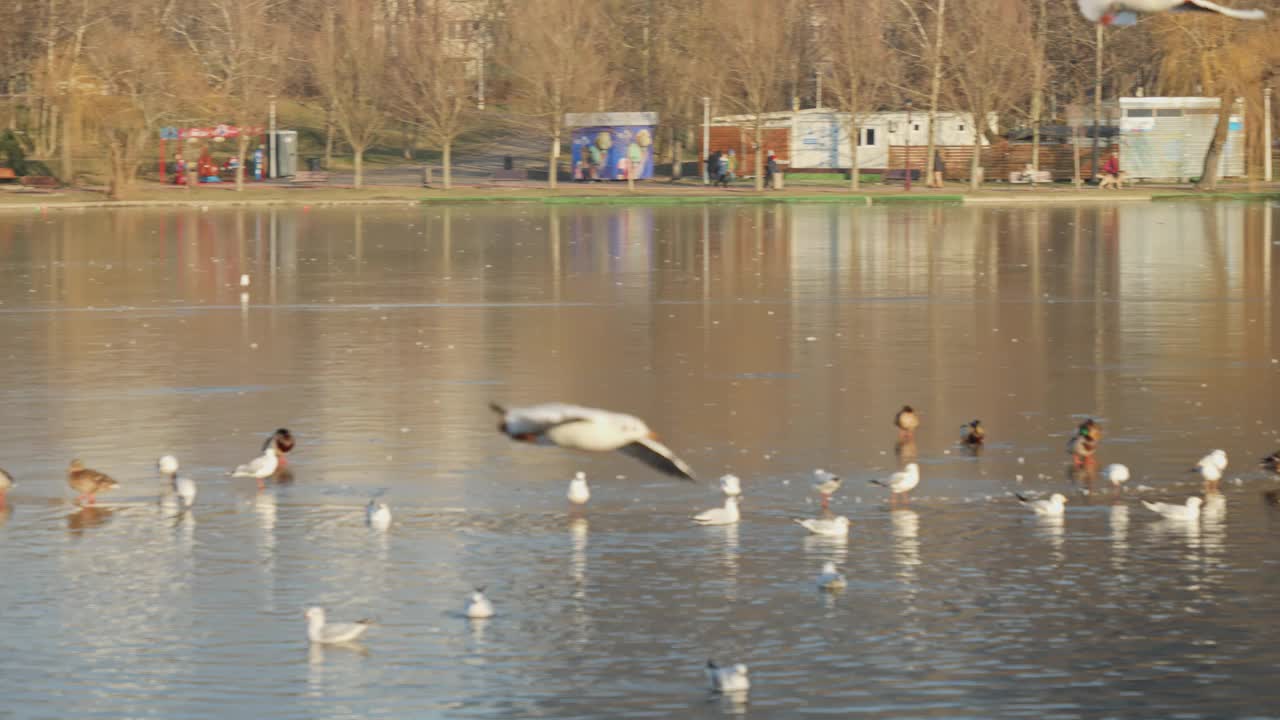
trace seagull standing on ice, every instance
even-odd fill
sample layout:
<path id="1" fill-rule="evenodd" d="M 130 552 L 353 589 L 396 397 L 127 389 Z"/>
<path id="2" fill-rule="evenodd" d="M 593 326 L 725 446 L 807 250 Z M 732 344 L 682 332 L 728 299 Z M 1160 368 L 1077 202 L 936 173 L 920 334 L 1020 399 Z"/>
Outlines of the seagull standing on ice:
<path id="1" fill-rule="evenodd" d="M 741 519 L 738 505 L 739 501 L 736 496 L 727 496 L 723 507 L 711 509 L 694 516 L 693 520 L 698 524 L 715 526 L 722 525 L 731 525 L 736 523 Z"/>
<path id="2" fill-rule="evenodd" d="M 567 494 L 567 498 L 570 503 L 576 505 L 584 505 L 590 500 L 590 490 L 587 483 L 585 473 L 580 471 L 575 473 L 575 477 L 571 479 Z"/>
<path id="3" fill-rule="evenodd" d="M 550 403 L 518 408 L 507 408 L 491 403 L 490 408 L 503 417 L 497 429 L 516 441 L 594 452 L 620 451 L 666 474 L 692 481 L 694 477 L 689 466 L 658 440 L 642 419 L 630 415 L 560 403 Z"/>
<path id="4" fill-rule="evenodd" d="M 1047 499 L 1032 500 L 1020 494 L 1015 494 L 1019 501 L 1032 510 L 1039 516 L 1052 517 L 1062 517 L 1065 512 L 1066 497 L 1060 493 L 1054 493 Z"/>
<path id="5" fill-rule="evenodd" d="M 903 471 L 895 472 L 886 480 L 875 479 L 871 480 L 871 484 L 883 486 L 891 490 L 891 502 L 893 502 L 900 496 L 907 500 L 907 494 L 919 484 L 919 468 L 917 463 L 908 463 Z"/>
<path id="6" fill-rule="evenodd" d="M 709 658 L 706 665 L 706 671 L 712 692 L 729 693 L 745 692 L 750 688 L 747 665 L 739 663 L 729 667 L 721 667 Z"/>
<path id="7" fill-rule="evenodd" d="M 370 500 L 366 508 L 366 517 L 368 526 L 374 530 L 383 531 L 387 530 L 391 523 L 392 517 L 389 507 L 386 503 L 378 502 L 375 498 Z"/>
<path id="8" fill-rule="evenodd" d="M 1192 11 L 1216 13 L 1236 19 L 1245 20 L 1264 20 L 1267 13 L 1258 9 L 1239 9 L 1227 7 L 1208 0 L 1077 0 L 1080 11 L 1089 21 L 1106 25 L 1130 25 L 1136 22 L 1138 13 L 1149 14 L 1170 11 Z"/>
<path id="9" fill-rule="evenodd" d="M 844 575 L 839 572 L 834 562 L 826 561 L 823 565 L 817 580 L 817 585 L 820 590 L 829 591 L 839 591 L 847 588 L 847 581 Z"/>
<path id="10" fill-rule="evenodd" d="M 316 644 L 335 644 L 351 642 L 360 637 L 368 628 L 372 621 L 367 619 L 363 619 L 353 623 L 327 623 L 325 611 L 319 607 L 311 607 L 304 614 L 307 621 L 307 634 L 310 642 Z"/>
<path id="11" fill-rule="evenodd" d="M 730 474 L 726 474 L 719 479 L 720 488 L 725 496 L 741 496 L 741 487 L 740 480 L 736 475 Z"/>
<path id="12" fill-rule="evenodd" d="M 246 464 L 238 466 L 231 477 L 256 477 L 260 489 L 264 484 L 264 480 L 274 475 L 279 467 L 280 452 L 274 444 L 268 444 L 264 450 L 263 454 Z"/>
<path id="13" fill-rule="evenodd" d="M 1143 501 L 1143 506 L 1169 520 L 1194 522 L 1199 519 L 1204 499 L 1198 496 L 1192 496 L 1187 499 L 1184 505 L 1156 502 Z"/>
<path id="14" fill-rule="evenodd" d="M 172 455 L 164 455 L 157 462 L 157 467 L 160 473 L 170 481 L 172 491 L 180 500 L 183 508 L 189 508 L 193 503 L 197 493 L 196 484 L 191 478 L 178 476 L 179 464 L 177 458 Z"/>
<path id="15" fill-rule="evenodd" d="M 482 586 L 475 589 L 468 599 L 464 612 L 467 618 L 472 619 L 485 619 L 493 617 L 496 614 L 492 604 L 484 594 L 485 587 Z"/>
<path id="16" fill-rule="evenodd" d="M 846 516 L 838 516 L 833 518 L 817 518 L 795 519 L 793 520 L 814 535 L 827 536 L 848 536 L 850 521 Z"/>
<path id="17" fill-rule="evenodd" d="M 1122 485 L 1130 479 L 1130 472 L 1126 465 L 1120 464 L 1110 464 L 1103 469 L 1103 477 L 1112 484 L 1113 488 L 1118 491 Z"/>
<path id="18" fill-rule="evenodd" d="M 814 477 L 812 484 L 813 489 L 820 495 L 822 502 L 822 508 L 826 509 L 829 505 L 830 499 L 833 493 L 839 489 L 843 482 L 842 478 L 823 469 L 816 469 L 813 473 Z"/>

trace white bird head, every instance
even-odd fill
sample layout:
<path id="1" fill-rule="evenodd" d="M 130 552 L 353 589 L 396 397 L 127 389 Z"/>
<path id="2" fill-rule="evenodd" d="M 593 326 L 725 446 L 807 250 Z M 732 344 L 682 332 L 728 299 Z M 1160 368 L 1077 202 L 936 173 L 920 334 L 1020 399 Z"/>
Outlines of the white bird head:
<path id="1" fill-rule="evenodd" d="M 908 474 L 913 475 L 919 475 L 919 467 L 917 463 L 912 462 L 906 465 L 904 469 Z"/>
<path id="2" fill-rule="evenodd" d="M 172 455 L 166 455 L 159 458 L 157 465 L 159 472 L 166 475 L 171 475 L 179 471 L 179 463 L 176 457 Z"/>
<path id="3" fill-rule="evenodd" d="M 1053 493 L 1049 499 L 1051 503 L 1058 504 L 1064 504 L 1068 502 L 1068 500 L 1063 494 L 1059 493 Z"/>
<path id="4" fill-rule="evenodd" d="M 1126 465 L 1120 464 L 1111 464 L 1106 467 L 1104 471 L 1105 478 L 1110 482 L 1117 485 L 1126 482 L 1130 479 L 1130 472 Z"/>
<path id="5" fill-rule="evenodd" d="M 585 473 L 581 471 L 577 471 L 574 476 L 573 481 L 577 482 L 586 483 L 586 478 Z"/>
<path id="6" fill-rule="evenodd" d="M 486 600 L 484 593 L 485 587 L 482 586 L 474 589 L 470 597 L 471 603 L 483 602 Z"/>
<path id="7" fill-rule="evenodd" d="M 822 567 L 822 574 L 836 574 L 837 570 L 836 564 L 831 561 L 825 561 Z"/>
<path id="8" fill-rule="evenodd" d="M 324 625 L 326 616 L 324 609 L 320 607 L 311 607 L 306 610 L 304 615 L 310 625 Z"/>
<path id="9" fill-rule="evenodd" d="M 1228 464 L 1228 460 L 1226 452 L 1220 449 L 1215 449 L 1207 456 L 1212 460 L 1213 464 L 1217 466 L 1220 471 L 1225 469 Z"/>
<path id="10" fill-rule="evenodd" d="M 740 480 L 736 475 L 730 474 L 726 474 L 719 479 L 721 491 L 726 495 L 733 496 L 741 494 L 741 487 Z"/>
<path id="11" fill-rule="evenodd" d="M 1186 506 L 1190 509 L 1199 509 L 1202 505 L 1204 501 L 1201 497 L 1197 496 L 1193 496 L 1188 498 L 1186 502 Z"/>
<path id="12" fill-rule="evenodd" d="M 826 469 L 815 469 L 813 472 L 815 482 L 820 483 L 828 482 L 840 479 L 835 474 L 825 470 Z"/>
<path id="13" fill-rule="evenodd" d="M 744 676 L 748 675 L 748 667 L 744 664 L 738 663 L 733 666 L 734 672 L 739 675 Z"/>

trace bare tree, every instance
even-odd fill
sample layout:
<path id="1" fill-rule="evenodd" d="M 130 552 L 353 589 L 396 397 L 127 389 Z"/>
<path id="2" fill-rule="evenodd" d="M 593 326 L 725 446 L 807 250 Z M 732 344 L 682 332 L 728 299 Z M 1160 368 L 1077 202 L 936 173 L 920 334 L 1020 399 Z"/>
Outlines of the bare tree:
<path id="1" fill-rule="evenodd" d="M 564 115 L 569 112 L 603 108 L 616 86 L 612 69 L 601 61 L 608 56 L 601 46 L 608 41 L 608 21 L 599 0 L 523 0 L 510 5 L 507 26 L 509 35 L 503 49 L 502 65 L 510 78 L 514 108 L 529 127 L 546 135 L 551 141 L 548 157 L 549 186 L 556 188 L 558 167 L 565 132 Z"/>
<path id="2" fill-rule="evenodd" d="M 828 57 L 833 82 L 829 92 L 836 100 L 838 109 L 847 114 L 846 127 L 851 153 L 851 190 L 859 190 L 858 149 L 861 139 L 863 117 L 883 101 L 892 71 L 889 48 L 886 43 L 883 28 L 886 18 L 887 0 L 831 0 L 822 7 L 821 44 L 830 49 Z"/>
<path id="3" fill-rule="evenodd" d="M 715 43 L 724 50 L 721 59 L 726 75 L 724 101 L 731 108 L 748 117 L 753 139 L 755 190 L 763 191 L 763 130 L 767 113 L 781 109 L 786 80 L 789 76 L 787 59 L 792 49 L 794 25 L 789 21 L 799 10 L 799 3 L 794 0 L 715 0 L 717 22 Z"/>
<path id="4" fill-rule="evenodd" d="M 1032 51 L 1030 19 L 1024 0 L 986 0 L 958 6 L 953 13 L 954 30 L 951 40 L 944 48 L 947 62 L 954 71 L 952 80 L 958 103 L 972 113 L 975 133 L 969 185 L 976 190 L 980 185 L 981 148 L 983 139 L 988 139 L 993 133 L 989 120 L 990 115 L 1004 113 L 1026 98 L 1032 91 L 1026 73 L 1026 59 Z"/>
<path id="5" fill-rule="evenodd" d="M 452 150 L 455 142 L 464 129 L 468 110 L 471 104 L 467 63 L 472 43 L 479 39 L 471 33 L 479 31 L 470 20 L 453 20 L 447 9 L 454 4 L 445 0 L 424 0 L 421 15 L 411 20 L 398 45 L 398 55 L 394 73 L 397 91 L 392 106 L 406 122 L 423 131 L 426 141 L 442 153 L 443 187 L 447 190 L 452 187 Z M 450 37 L 450 27 L 460 27 L 449 23 L 463 23 L 461 37 Z"/>
<path id="6" fill-rule="evenodd" d="M 353 151 L 354 187 L 362 188 L 364 154 L 379 136 L 386 125 L 389 103 L 387 82 L 390 59 L 387 36 L 380 28 L 379 22 L 366 3 L 355 0 L 335 0 L 334 5 L 328 8 L 323 28 L 313 42 L 314 73 L 318 86 L 331 104 L 334 119 Z"/>

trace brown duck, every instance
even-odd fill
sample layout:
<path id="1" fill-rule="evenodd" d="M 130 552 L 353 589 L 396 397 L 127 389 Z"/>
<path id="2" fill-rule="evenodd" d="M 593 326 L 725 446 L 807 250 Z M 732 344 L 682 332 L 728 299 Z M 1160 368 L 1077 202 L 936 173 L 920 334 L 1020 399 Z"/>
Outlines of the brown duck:
<path id="1" fill-rule="evenodd" d="M 980 420 L 975 420 L 970 423 L 961 426 L 960 436 L 962 444 L 971 447 L 977 447 L 982 445 L 985 441 L 985 430 Z"/>
<path id="2" fill-rule="evenodd" d="M 913 439 L 915 430 L 919 427 L 919 417 L 911 406 L 905 404 L 902 409 L 894 416 L 894 424 L 898 429 L 898 437 L 899 441 L 905 441 Z"/>
<path id="3" fill-rule="evenodd" d="M 1067 444 L 1067 451 L 1071 455 L 1074 467 L 1081 468 L 1094 464 L 1094 454 L 1102 435 L 1100 425 L 1090 418 L 1085 420 L 1077 429 Z"/>
<path id="4" fill-rule="evenodd" d="M 118 482 L 106 475 L 95 470 L 85 468 L 81 461 L 77 459 L 71 462 L 68 472 L 68 485 L 79 494 L 76 501 L 82 503 L 87 499 L 88 504 L 93 504 L 97 493 L 107 491 L 118 487 Z"/>

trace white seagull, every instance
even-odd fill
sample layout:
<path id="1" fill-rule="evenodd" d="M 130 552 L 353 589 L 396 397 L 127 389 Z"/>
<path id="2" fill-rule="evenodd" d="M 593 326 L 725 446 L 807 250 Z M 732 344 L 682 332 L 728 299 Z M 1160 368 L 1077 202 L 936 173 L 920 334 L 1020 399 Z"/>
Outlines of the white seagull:
<path id="1" fill-rule="evenodd" d="M 392 516 L 389 507 L 386 503 L 379 502 L 375 498 L 371 499 L 366 507 L 366 518 L 368 526 L 376 530 L 383 531 L 388 529 L 392 520 Z"/>
<path id="2" fill-rule="evenodd" d="M 273 445 L 268 444 L 262 455 L 243 465 L 238 466 L 231 477 L 255 477 L 261 486 L 263 480 L 274 475 L 279 466 L 279 450 Z"/>
<path id="3" fill-rule="evenodd" d="M 886 480 L 876 479 L 869 481 L 873 484 L 882 486 L 891 490 L 891 499 L 908 493 L 918 485 L 920 480 L 918 463 L 908 463 L 903 471 L 895 472 Z"/>
<path id="4" fill-rule="evenodd" d="M 1148 14 L 1169 11 L 1193 11 L 1218 13 L 1231 18 L 1243 20 L 1263 20 L 1267 17 L 1264 11 L 1257 9 L 1246 10 L 1227 7 L 1208 0 L 1077 0 L 1080 11 L 1089 21 L 1106 25 L 1129 25 L 1136 22 L 1138 13 Z"/>
<path id="5" fill-rule="evenodd" d="M 814 477 L 812 482 L 812 486 L 815 492 L 819 494 L 822 500 L 822 506 L 824 509 L 828 507 L 831 496 L 839 489 L 843 482 L 842 478 L 823 469 L 815 469 L 813 472 Z"/>
<path id="6" fill-rule="evenodd" d="M 1103 477 L 1112 484 L 1114 488 L 1118 489 L 1121 485 L 1129 480 L 1131 476 L 1128 467 L 1122 464 L 1110 464 L 1105 467 L 1103 471 Z"/>
<path id="7" fill-rule="evenodd" d="M 484 594 L 485 587 L 482 586 L 475 589 L 468 599 L 464 612 L 467 618 L 472 619 L 485 619 L 493 617 L 496 614 L 492 604 Z"/>
<path id="8" fill-rule="evenodd" d="M 196 483 L 188 477 L 182 477 L 177 474 L 180 466 L 176 457 L 172 455 L 164 455 L 157 462 L 157 467 L 160 473 L 170 481 L 172 491 L 180 500 L 184 508 L 191 508 L 197 493 Z"/>
<path id="9" fill-rule="evenodd" d="M 1065 512 L 1066 497 L 1060 493 L 1054 493 L 1046 500 L 1044 499 L 1032 500 L 1020 494 L 1015 494 L 1018 500 L 1035 512 L 1036 515 L 1050 517 L 1062 517 Z"/>
<path id="10" fill-rule="evenodd" d="M 737 523 L 741 519 L 738 505 L 739 501 L 736 496 L 726 496 L 724 507 L 711 509 L 694 516 L 693 520 L 700 525 L 729 525 Z"/>
<path id="11" fill-rule="evenodd" d="M 578 471 L 570 482 L 567 494 L 567 498 L 569 502 L 575 505 L 584 505 L 590 500 L 590 490 L 587 483 L 585 473 Z"/>
<path id="12" fill-rule="evenodd" d="M 822 569 L 817 579 L 817 585 L 820 590 L 829 591 L 837 591 L 845 589 L 847 585 L 847 581 L 844 575 L 839 572 L 834 562 L 828 561 L 823 564 Z"/>
<path id="13" fill-rule="evenodd" d="M 363 619 L 353 623 L 327 623 L 325 612 L 321 607 L 311 607 L 304 614 L 307 620 L 307 634 L 310 642 L 320 644 L 331 644 L 351 642 L 360 637 L 368 628 L 372 621 L 367 619 Z"/>
<path id="14" fill-rule="evenodd" d="M 1198 496 L 1192 496 L 1186 500 L 1185 505 L 1181 505 L 1159 502 L 1142 501 L 1145 507 L 1167 519 L 1171 520 L 1192 522 L 1199 519 L 1204 499 Z"/>
<path id="15" fill-rule="evenodd" d="M 1211 465 L 1217 468 L 1220 472 L 1224 472 L 1228 465 L 1228 458 L 1226 452 L 1220 449 L 1215 449 L 1198 461 L 1195 467 L 1198 468 L 1207 465 Z"/>
<path id="16" fill-rule="evenodd" d="M 850 523 L 849 519 L 843 515 L 832 518 L 818 518 L 794 519 L 794 521 L 813 534 L 823 536 L 840 536 L 848 534 Z"/>
<path id="17" fill-rule="evenodd" d="M 745 692 L 750 688 L 747 665 L 739 663 L 728 667 L 721 667 L 709 658 L 706 665 L 706 671 L 712 691 L 723 693 Z"/>
<path id="18" fill-rule="evenodd" d="M 490 407 L 503 417 L 497 429 L 517 441 L 594 452 L 620 451 L 666 474 L 692 481 L 694 477 L 689 466 L 658 440 L 642 419 L 630 415 L 561 403 L 550 403 L 518 408 L 507 408 L 491 403 Z"/>
<path id="19" fill-rule="evenodd" d="M 1199 473 L 1204 481 L 1208 486 L 1213 487 L 1220 481 L 1223 475 L 1222 470 L 1216 463 L 1202 461 L 1191 471 Z"/>
<path id="20" fill-rule="evenodd" d="M 741 496 L 741 487 L 740 480 L 736 475 L 730 474 L 725 474 L 719 480 L 720 488 L 725 496 Z"/>

